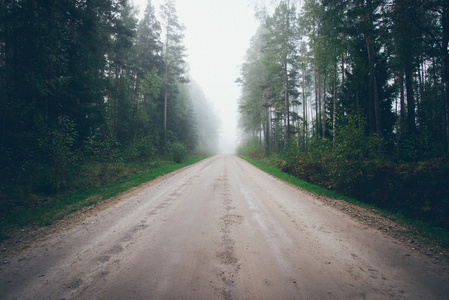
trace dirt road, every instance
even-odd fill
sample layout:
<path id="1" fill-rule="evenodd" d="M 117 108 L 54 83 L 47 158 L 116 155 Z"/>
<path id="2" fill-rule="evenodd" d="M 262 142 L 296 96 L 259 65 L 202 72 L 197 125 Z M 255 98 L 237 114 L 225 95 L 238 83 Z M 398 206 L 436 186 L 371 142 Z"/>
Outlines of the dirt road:
<path id="1" fill-rule="evenodd" d="M 70 229 L 56 234 L 33 248 L 21 253 L 0 267 L 0 299 L 449 299 L 449 271 L 426 256 L 413 252 L 410 248 L 376 230 L 371 229 L 309 195 L 264 173 L 233 155 L 219 155 L 166 176 L 138 190 L 126 199 L 84 220 Z"/>

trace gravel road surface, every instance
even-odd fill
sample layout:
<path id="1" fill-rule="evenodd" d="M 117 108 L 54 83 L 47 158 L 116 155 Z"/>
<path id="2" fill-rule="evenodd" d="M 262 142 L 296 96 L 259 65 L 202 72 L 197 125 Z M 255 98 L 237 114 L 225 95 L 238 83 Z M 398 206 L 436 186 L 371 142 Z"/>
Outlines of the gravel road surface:
<path id="1" fill-rule="evenodd" d="M 45 240 L 17 254 L 0 267 L 0 299 L 449 299 L 449 269 L 425 255 L 411 251 L 409 246 L 376 229 L 371 228 L 321 201 L 315 197 L 272 177 L 233 155 L 218 155 L 163 177 L 135 190 L 116 203 L 83 219 L 66 230 L 53 234 Z"/>

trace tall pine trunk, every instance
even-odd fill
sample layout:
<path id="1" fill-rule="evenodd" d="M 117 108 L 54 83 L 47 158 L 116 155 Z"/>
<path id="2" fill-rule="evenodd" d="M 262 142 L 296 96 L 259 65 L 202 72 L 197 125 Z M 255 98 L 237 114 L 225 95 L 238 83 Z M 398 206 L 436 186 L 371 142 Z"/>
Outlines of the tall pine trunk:
<path id="1" fill-rule="evenodd" d="M 284 86 L 285 84 L 284 90 L 285 88 L 284 102 L 285 108 L 284 106 L 285 111 L 284 122 L 285 122 L 284 135 L 284 147 L 287 147 L 288 139 L 289 141 L 290 129 L 290 115 L 289 108 L 290 110 L 289 99 L 289 92 L 288 73 L 288 68 L 286 63 L 284 66 L 285 77 L 285 81 Z"/>
<path id="2" fill-rule="evenodd" d="M 165 80 L 164 99 L 164 138 L 166 138 L 167 122 L 167 104 L 168 84 L 168 53 L 169 33 L 169 29 L 167 25 L 166 49 L 165 68 Z"/>
<path id="3" fill-rule="evenodd" d="M 333 101 L 333 118 L 332 122 L 333 128 L 332 127 L 333 133 L 333 144 L 335 147 L 336 131 L 336 98 L 337 92 L 336 94 L 337 84 L 337 61 L 335 61 L 334 68 L 334 74 L 333 93 L 333 97 L 332 95 Z"/>
<path id="4" fill-rule="evenodd" d="M 302 72 L 302 84 L 303 104 L 303 149 L 306 150 L 307 136 L 306 137 L 307 129 L 307 105 L 306 86 L 306 82 L 305 75 L 306 69 L 305 64 L 304 64 Z"/>
<path id="5" fill-rule="evenodd" d="M 411 63 L 411 61 L 407 61 L 405 67 L 405 84 L 407 104 L 407 130 L 409 134 L 414 134 L 416 129 L 415 124 L 416 115 L 415 112 L 415 100 L 413 86 L 413 73 Z"/>
<path id="6" fill-rule="evenodd" d="M 379 135 L 381 132 L 381 122 L 378 91 L 376 71 L 375 65 L 376 61 L 374 42 L 375 42 L 374 35 L 373 13 L 372 2 L 371 0 L 367 0 L 365 7 L 364 7 L 367 11 L 364 17 L 365 23 L 367 28 L 364 34 L 367 48 L 369 65 L 369 128 L 370 134 L 377 132 Z"/>
<path id="7" fill-rule="evenodd" d="M 442 7 L 442 39 L 441 52 L 443 67 L 442 73 L 443 77 L 445 93 L 444 101 L 445 113 L 445 121 L 446 143 L 446 152 L 449 153 L 449 55 L 448 51 L 449 41 L 449 0 L 444 0 Z"/>
<path id="8" fill-rule="evenodd" d="M 315 111 L 316 131 L 316 137 L 317 141 L 319 140 L 320 124 L 319 119 L 320 121 L 319 104 L 321 107 L 321 104 L 319 102 L 319 83 L 317 71 L 316 62 L 316 51 L 314 51 L 314 78 L 315 98 Z"/>
<path id="9" fill-rule="evenodd" d="M 321 112 L 322 114 L 322 127 L 323 133 L 322 135 L 324 139 L 326 136 L 327 125 L 326 122 L 326 78 L 327 80 L 326 76 L 324 76 L 323 83 L 323 94 L 322 103 L 323 107 Z"/>

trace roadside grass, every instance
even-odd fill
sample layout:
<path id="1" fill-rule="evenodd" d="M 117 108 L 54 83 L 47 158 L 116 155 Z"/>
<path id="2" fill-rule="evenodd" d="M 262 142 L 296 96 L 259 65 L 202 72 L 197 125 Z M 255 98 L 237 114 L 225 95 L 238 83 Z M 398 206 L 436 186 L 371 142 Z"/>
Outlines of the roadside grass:
<path id="1" fill-rule="evenodd" d="M 273 176 L 291 184 L 314 194 L 343 200 L 364 208 L 376 211 L 386 217 L 392 219 L 408 228 L 409 234 L 420 236 L 433 242 L 446 249 L 449 249 L 449 232 L 442 228 L 430 226 L 429 224 L 416 220 L 410 219 L 399 213 L 394 213 L 369 204 L 364 203 L 357 200 L 334 192 L 313 184 L 308 183 L 282 171 L 276 167 L 270 164 L 257 159 L 250 158 L 238 155 L 238 156 L 265 172 Z"/>
<path id="2" fill-rule="evenodd" d="M 276 177 L 293 185 L 315 194 L 334 198 L 341 199 L 351 202 L 358 202 L 355 200 L 350 198 L 336 193 L 318 186 L 299 179 L 278 169 L 278 168 L 274 166 L 256 159 L 250 158 L 243 156 L 238 156 L 241 158 L 252 164 L 262 170 Z"/>
<path id="3" fill-rule="evenodd" d="M 118 195 L 132 188 L 166 174 L 198 162 L 208 157 L 204 156 L 191 159 L 183 163 L 175 164 L 169 164 L 167 162 L 157 165 L 153 165 L 153 167 L 146 171 L 131 175 L 125 178 L 106 184 L 102 184 L 87 188 L 82 188 L 72 193 L 64 195 L 50 197 L 46 197 L 46 201 L 42 204 L 34 207 L 20 207 L 0 219 L 0 242 L 12 236 L 17 230 L 25 228 L 34 228 L 51 225 L 56 221 L 64 218 L 64 217 L 85 207 L 93 205 L 110 198 Z"/>

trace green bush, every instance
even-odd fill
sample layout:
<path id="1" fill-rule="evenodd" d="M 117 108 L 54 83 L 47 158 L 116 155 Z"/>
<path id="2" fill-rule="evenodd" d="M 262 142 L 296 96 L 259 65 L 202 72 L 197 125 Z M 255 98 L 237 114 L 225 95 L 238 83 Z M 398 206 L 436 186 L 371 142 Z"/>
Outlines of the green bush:
<path id="1" fill-rule="evenodd" d="M 126 161 L 135 161 L 154 160 L 158 160 L 158 140 L 150 136 L 146 136 L 148 137 L 143 137 L 138 139 L 128 146 L 124 152 L 123 156 Z"/>
<path id="2" fill-rule="evenodd" d="M 187 156 L 187 152 L 188 152 L 184 144 L 183 144 L 179 142 L 175 142 L 171 144 L 169 150 L 171 152 L 174 162 L 178 163 L 182 163 L 186 158 Z"/>
<path id="3" fill-rule="evenodd" d="M 425 162 L 404 163 L 400 164 L 389 161 L 383 156 L 383 141 L 378 135 L 366 136 L 363 127 L 358 125 L 353 121 L 349 120 L 346 124 L 337 128 L 336 141 L 324 140 L 311 146 L 309 151 L 303 151 L 293 143 L 289 144 L 278 163 L 280 169 L 298 178 L 356 199 L 361 202 L 368 203 L 395 212 L 399 212 L 409 217 L 423 221 L 433 225 L 449 229 L 449 187 L 447 183 L 449 176 L 449 161 L 445 159 L 437 159 Z"/>
<path id="4" fill-rule="evenodd" d="M 264 156 L 265 154 L 265 150 L 262 144 L 257 137 L 251 136 L 252 137 L 247 137 L 242 140 L 240 144 L 237 148 L 237 154 L 245 156 L 252 158 L 259 158 Z"/>
<path id="5" fill-rule="evenodd" d="M 116 138 L 108 126 L 103 125 L 93 131 L 91 135 L 87 140 L 85 147 L 85 153 L 86 157 L 94 161 L 103 162 L 113 161 L 119 159 L 119 153 L 120 145 Z"/>
<path id="6" fill-rule="evenodd" d="M 67 121 L 60 127 L 50 128 L 42 138 L 38 141 L 36 157 L 24 164 L 26 170 L 28 170 L 26 176 L 30 176 L 32 184 L 35 191 L 47 194 L 52 194 L 61 188 L 64 184 L 75 172 L 78 168 L 78 163 L 80 159 L 76 145 L 77 143 L 78 134 L 75 128 L 75 122 Z"/>
<path id="7" fill-rule="evenodd" d="M 433 225 L 449 229 L 449 186 L 446 181 L 449 176 L 449 161 L 442 159 L 416 163 L 400 164 L 379 160 L 365 160 L 361 161 L 349 160 L 341 160 L 331 155 L 319 155 L 309 153 L 295 156 L 281 162 L 278 166 L 284 171 L 293 175 L 298 178 L 356 199 L 361 202 L 368 203 L 395 212 L 400 212 L 407 216 L 424 221 Z"/>

